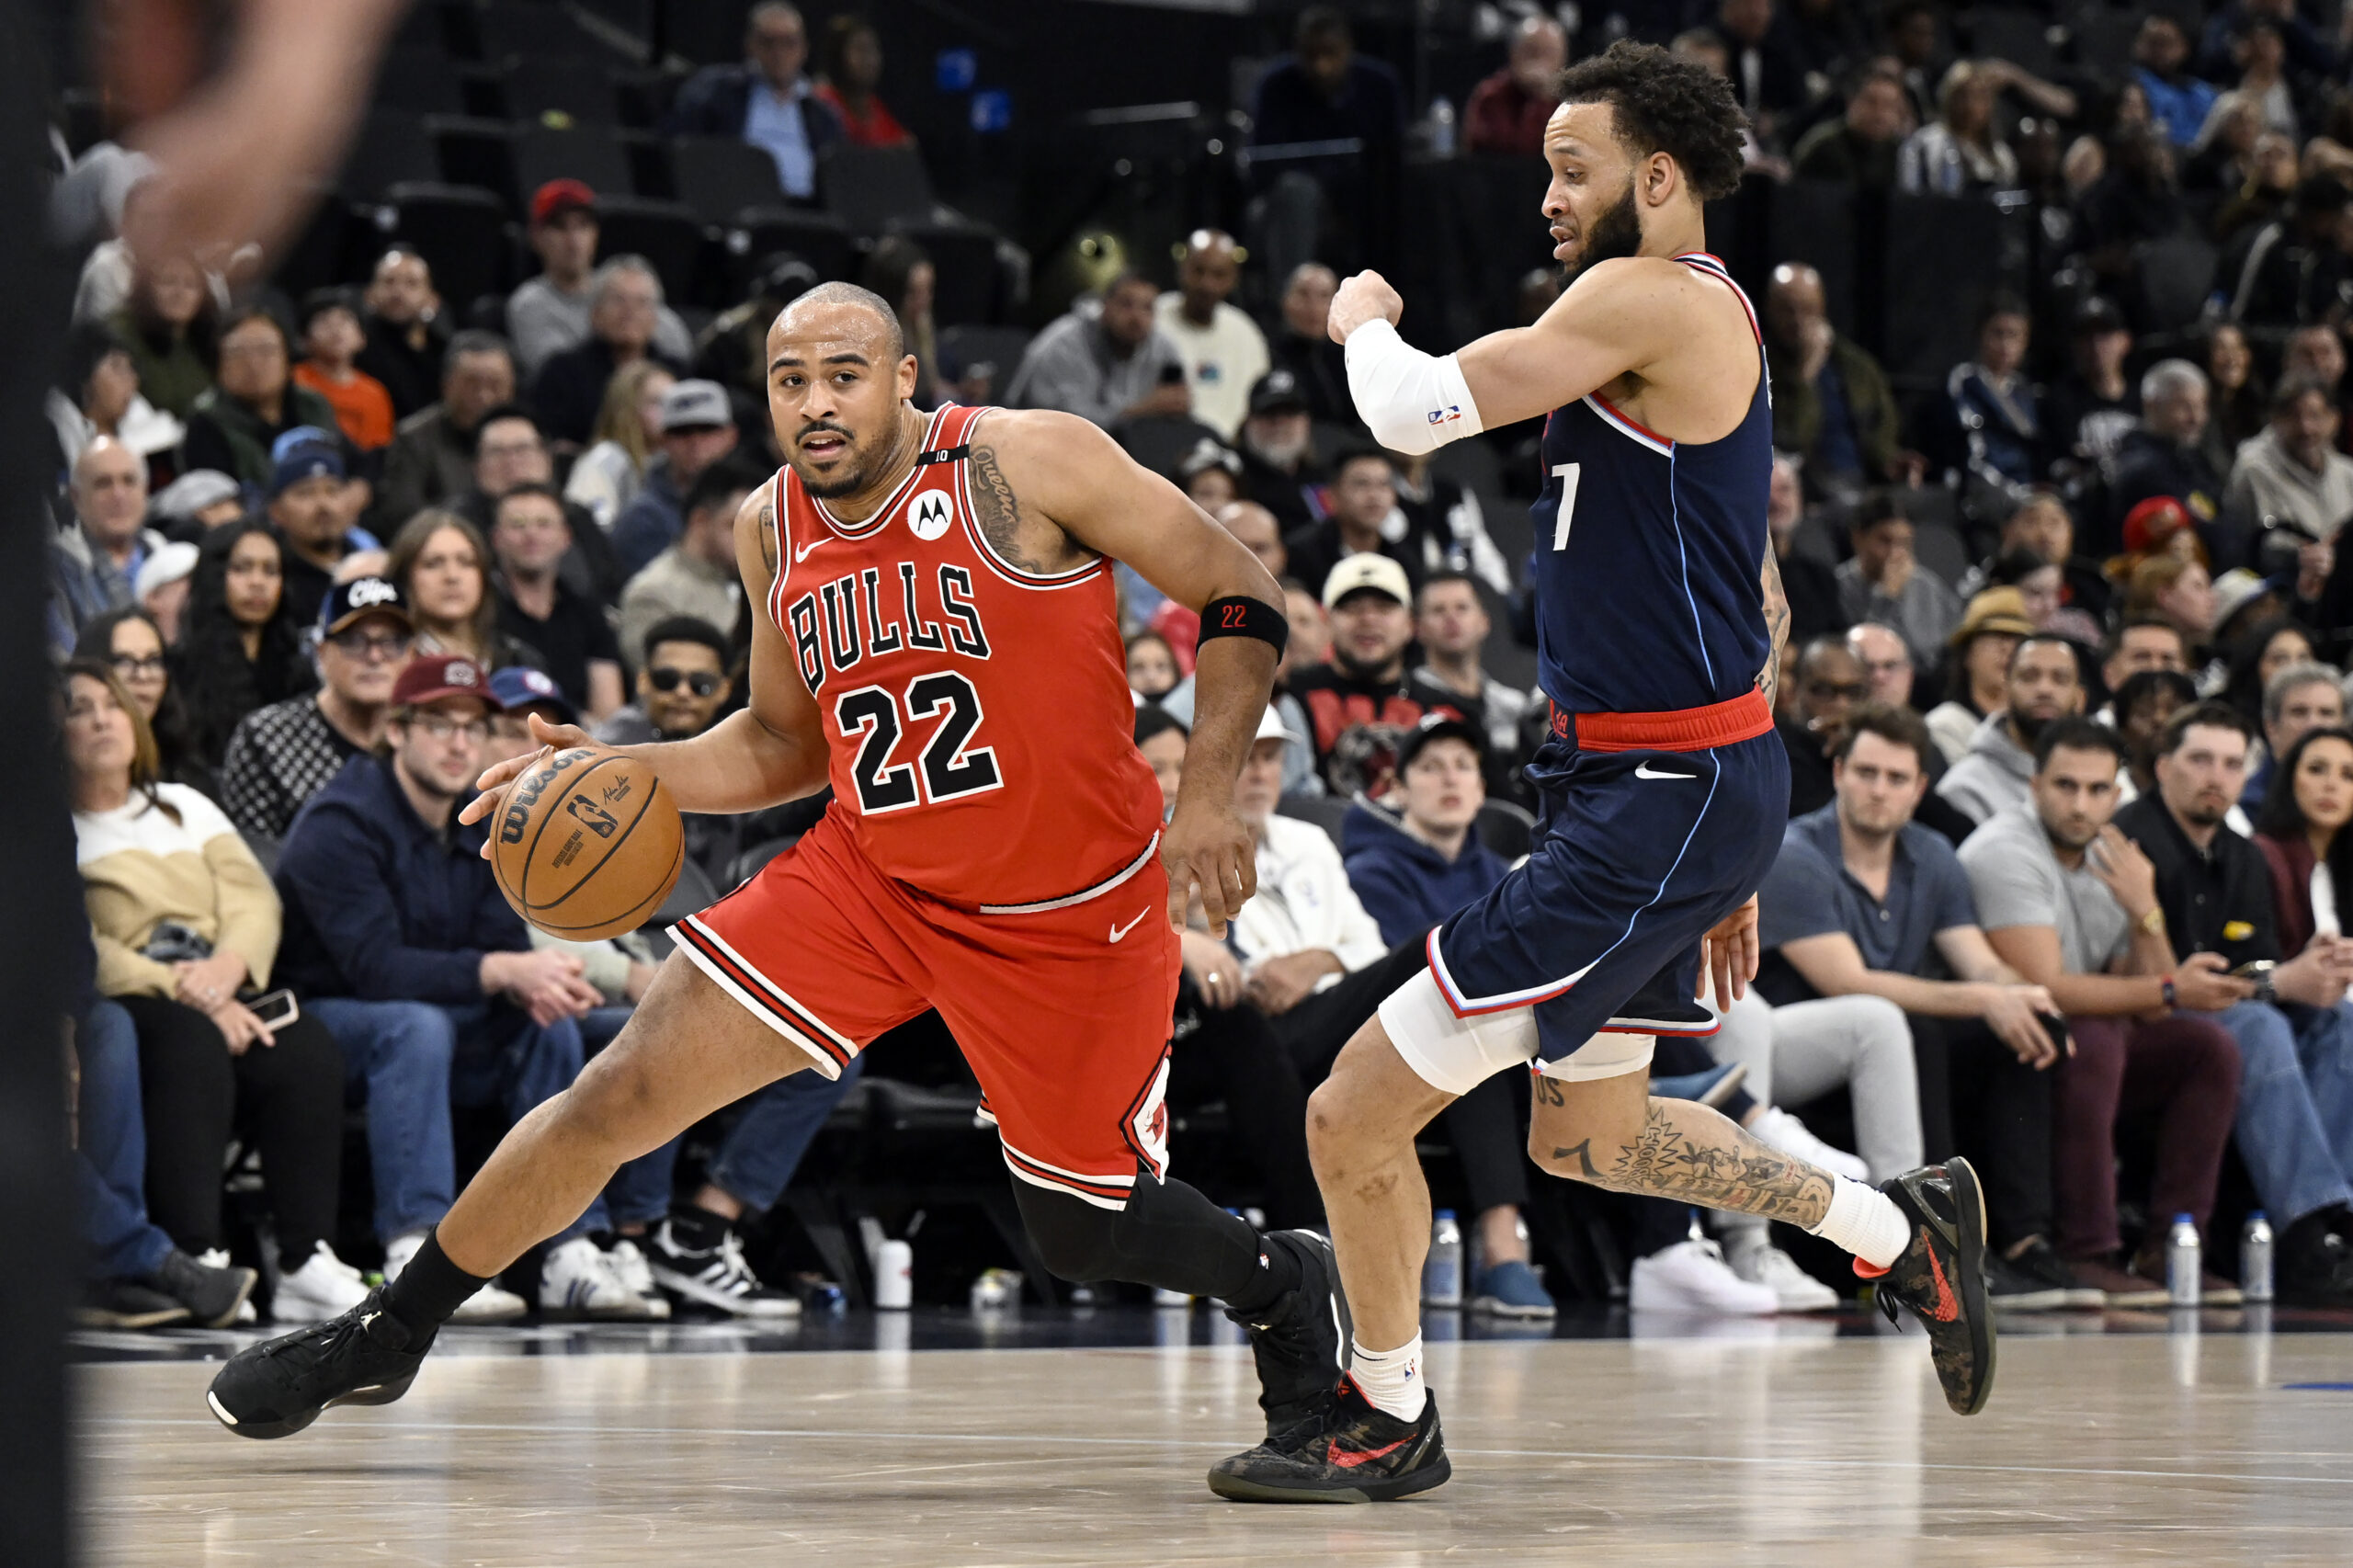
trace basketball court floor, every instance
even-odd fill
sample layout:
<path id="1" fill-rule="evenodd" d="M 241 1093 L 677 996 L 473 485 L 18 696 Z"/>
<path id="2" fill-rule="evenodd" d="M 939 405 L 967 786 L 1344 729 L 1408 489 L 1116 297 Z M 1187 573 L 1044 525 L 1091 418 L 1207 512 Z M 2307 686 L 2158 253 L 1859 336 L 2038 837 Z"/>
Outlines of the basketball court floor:
<path id="1" fill-rule="evenodd" d="M 1216 1313 L 1133 1311 L 854 1315 L 760 1335 L 716 1324 L 651 1329 L 450 1331 L 409 1396 L 384 1410 L 332 1412 L 300 1437 L 265 1444 L 230 1437 L 202 1409 L 204 1384 L 236 1335 L 87 1335 L 80 1342 L 85 1561 L 151 1568 L 326 1562 L 507 1568 L 828 1563 L 889 1568 L 998 1564 L 1676 1564 L 1881 1568 L 1952 1564 L 2347 1564 L 2353 1553 L 2353 1316 L 2231 1312 L 2052 1315 L 2006 1323 L 1995 1403 L 1966 1422 L 1945 1412 L 1916 1331 L 1897 1335 L 1860 1316 L 1727 1324 L 1579 1319 L 1546 1336 L 1433 1343 L 1428 1366 L 1444 1410 L 1456 1479 L 1427 1498 L 1375 1507 L 1256 1508 L 1212 1498 L 1201 1471 L 1251 1432 L 1257 1415 L 1247 1351 Z"/>

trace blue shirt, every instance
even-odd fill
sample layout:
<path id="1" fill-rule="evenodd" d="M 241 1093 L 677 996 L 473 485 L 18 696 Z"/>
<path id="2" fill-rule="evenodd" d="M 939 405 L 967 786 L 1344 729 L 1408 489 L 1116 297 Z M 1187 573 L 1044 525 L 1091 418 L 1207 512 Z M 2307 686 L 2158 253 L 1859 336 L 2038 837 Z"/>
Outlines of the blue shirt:
<path id="1" fill-rule="evenodd" d="M 776 161 L 780 187 L 788 195 L 804 200 L 813 196 L 815 188 L 815 161 L 801 104 L 810 92 L 805 81 L 796 79 L 791 95 L 781 97 L 766 80 L 755 80 L 750 90 L 743 135 L 745 142 L 767 151 Z"/>
<path id="2" fill-rule="evenodd" d="M 1868 969 L 1920 975 L 1927 963 L 1937 933 L 1978 923 L 1967 876 L 1951 844 L 1932 830 L 1907 822 L 1896 837 L 1885 897 L 1877 899 L 1844 865 L 1836 802 L 1789 822 L 1780 850 L 1760 890 L 1760 943 L 1768 949 L 1810 937 L 1842 931 L 1855 940 Z"/>
<path id="3" fill-rule="evenodd" d="M 2217 89 L 2207 82 L 2185 75 L 2177 85 L 2168 83 L 2144 67 L 2136 69 L 2135 75 L 2148 101 L 2153 119 L 2164 129 L 2170 142 L 2178 148 L 2193 145 L 2217 97 Z"/>

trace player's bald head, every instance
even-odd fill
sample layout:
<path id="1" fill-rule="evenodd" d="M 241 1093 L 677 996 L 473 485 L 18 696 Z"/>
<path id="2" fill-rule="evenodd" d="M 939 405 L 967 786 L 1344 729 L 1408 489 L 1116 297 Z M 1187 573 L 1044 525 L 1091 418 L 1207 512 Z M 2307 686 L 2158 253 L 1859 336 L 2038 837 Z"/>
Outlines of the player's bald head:
<path id="1" fill-rule="evenodd" d="M 893 367 L 907 354 L 904 334 L 894 309 L 878 294 L 854 284 L 835 281 L 819 284 L 798 296 L 779 312 L 767 334 L 767 351 L 772 365 L 794 346 L 818 343 L 856 345 L 870 361 L 879 367 Z"/>

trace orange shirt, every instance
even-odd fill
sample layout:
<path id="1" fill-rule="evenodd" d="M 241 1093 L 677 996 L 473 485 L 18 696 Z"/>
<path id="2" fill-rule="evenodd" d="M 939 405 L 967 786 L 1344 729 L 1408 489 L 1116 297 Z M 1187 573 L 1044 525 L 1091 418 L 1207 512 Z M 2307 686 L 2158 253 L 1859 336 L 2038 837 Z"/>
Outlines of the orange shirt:
<path id="1" fill-rule="evenodd" d="M 319 393 L 332 405 L 343 434 L 362 452 L 388 446 L 392 437 L 394 424 L 392 404 L 388 391 L 379 380 L 355 369 L 348 380 L 339 383 L 328 378 L 306 359 L 296 364 L 291 374 L 296 382 Z"/>

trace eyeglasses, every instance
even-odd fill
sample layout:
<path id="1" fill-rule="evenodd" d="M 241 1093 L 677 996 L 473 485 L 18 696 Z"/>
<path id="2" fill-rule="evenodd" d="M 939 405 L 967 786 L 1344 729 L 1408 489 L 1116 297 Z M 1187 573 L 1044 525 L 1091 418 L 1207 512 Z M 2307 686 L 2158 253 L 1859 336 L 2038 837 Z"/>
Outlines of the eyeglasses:
<path id="1" fill-rule="evenodd" d="M 478 744 L 487 741 L 491 733 L 491 723 L 486 718 L 460 722 L 441 714 L 426 713 L 415 716 L 412 721 L 413 726 L 435 741 L 445 742 L 460 736 Z"/>
<path id="2" fill-rule="evenodd" d="M 167 667 L 165 656 L 159 653 L 146 655 L 119 654 L 112 655 L 109 660 L 111 666 L 119 674 L 127 678 L 165 675 Z"/>
<path id="3" fill-rule="evenodd" d="M 1806 688 L 1809 694 L 1820 698 L 1837 698 L 1851 700 L 1860 699 L 1868 695 L 1869 687 L 1865 682 L 1836 683 L 1816 680 L 1807 682 Z"/>
<path id="4" fill-rule="evenodd" d="M 410 636 L 398 634 L 372 635 L 355 630 L 336 634 L 326 639 L 348 656 L 360 659 L 381 658 L 391 660 L 405 657 L 411 648 L 413 640 Z"/>
<path id="5" fill-rule="evenodd" d="M 665 694 L 675 691 L 682 682 L 696 698 L 708 699 L 717 692 L 723 678 L 719 673 L 706 671 L 687 672 L 671 667 L 653 667 L 646 672 L 647 678 L 656 690 Z"/>

